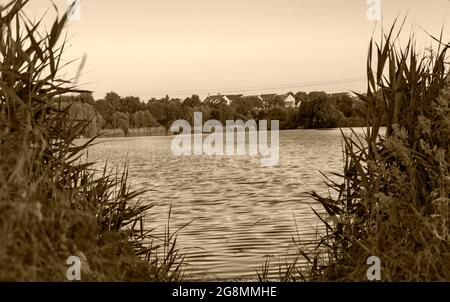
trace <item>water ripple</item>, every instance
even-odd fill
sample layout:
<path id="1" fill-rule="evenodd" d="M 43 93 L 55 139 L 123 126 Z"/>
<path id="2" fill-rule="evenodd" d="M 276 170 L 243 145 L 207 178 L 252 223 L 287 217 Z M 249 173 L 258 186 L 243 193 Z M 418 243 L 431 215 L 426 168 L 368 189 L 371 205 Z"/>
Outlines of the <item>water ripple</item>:
<path id="1" fill-rule="evenodd" d="M 193 222 L 179 233 L 178 243 L 185 254 L 188 263 L 187 272 L 203 279 L 228 279 L 249 278 L 254 279 L 264 260 L 284 261 L 284 255 L 295 253 L 292 244 L 292 236 L 296 236 L 298 230 L 302 240 L 313 240 L 318 222 L 310 208 L 314 203 L 307 193 L 314 189 L 320 192 L 326 192 L 319 170 L 326 172 L 338 171 L 341 166 L 341 140 L 339 130 L 293 130 L 280 132 L 280 165 L 273 167 L 261 167 L 259 158 L 247 156 L 196 156 L 176 157 L 172 155 L 170 145 L 172 137 L 143 137 L 98 139 L 101 143 L 92 147 L 89 151 L 90 159 L 98 160 L 100 165 L 106 161 L 113 165 L 123 163 L 124 159 L 129 159 L 129 173 L 131 177 L 133 189 L 150 189 L 145 198 L 157 204 L 145 219 L 147 228 L 155 228 L 155 234 L 163 233 L 169 205 L 173 205 L 171 229 L 175 230 L 191 220 Z"/>

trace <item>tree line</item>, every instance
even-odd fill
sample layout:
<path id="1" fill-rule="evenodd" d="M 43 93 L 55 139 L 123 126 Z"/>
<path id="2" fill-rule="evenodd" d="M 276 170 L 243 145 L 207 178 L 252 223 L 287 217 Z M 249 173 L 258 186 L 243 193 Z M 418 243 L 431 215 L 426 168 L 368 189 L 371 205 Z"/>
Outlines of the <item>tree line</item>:
<path id="1" fill-rule="evenodd" d="M 271 102 L 265 103 L 256 96 L 238 96 L 233 98 L 230 104 L 223 102 L 202 102 L 198 95 L 193 95 L 184 99 L 165 97 L 159 99 L 152 98 L 146 102 L 141 101 L 139 97 L 131 96 L 123 97 L 114 92 L 108 92 L 103 98 L 95 100 L 92 93 L 82 93 L 75 95 L 65 95 L 57 98 L 58 103 L 64 106 L 70 106 L 70 117 L 77 120 L 87 120 L 92 121 L 84 131 L 84 136 L 91 137 L 106 129 L 121 129 L 126 137 L 130 128 L 164 127 L 167 131 L 175 120 L 183 119 L 193 123 L 194 112 L 201 112 L 204 120 L 216 119 L 223 123 L 227 120 L 269 120 L 280 120 L 280 129 L 315 128 L 327 128 L 355 126 L 362 126 L 366 123 L 357 113 L 363 109 L 357 98 L 347 93 L 338 93 L 330 94 L 320 91 L 307 92 L 291 93 L 299 106 L 295 108 L 285 106 L 284 102 L 279 102 L 276 98 Z"/>

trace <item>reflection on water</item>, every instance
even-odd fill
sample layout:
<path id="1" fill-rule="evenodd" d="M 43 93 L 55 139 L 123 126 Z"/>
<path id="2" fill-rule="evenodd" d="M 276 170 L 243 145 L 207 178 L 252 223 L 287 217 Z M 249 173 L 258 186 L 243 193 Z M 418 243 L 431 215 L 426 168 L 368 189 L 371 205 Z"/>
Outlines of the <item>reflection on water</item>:
<path id="1" fill-rule="evenodd" d="M 202 279 L 225 279 L 256 278 L 255 270 L 259 270 L 263 261 L 270 258 L 272 264 L 284 260 L 285 255 L 295 253 L 292 243 L 292 236 L 298 232 L 300 239 L 306 241 L 313 238 L 318 222 L 310 208 L 318 206 L 305 194 L 312 189 L 323 191 L 325 187 L 319 170 L 326 172 L 337 171 L 342 167 L 342 144 L 339 129 L 326 130 L 293 130 L 280 132 L 280 161 L 278 167 L 261 167 L 259 157 L 241 156 L 195 156 L 176 157 L 172 155 L 170 147 L 172 137 L 143 137 L 99 139 L 100 144 L 89 149 L 89 160 L 107 161 L 113 165 L 129 160 L 129 170 L 133 189 L 150 189 L 146 196 L 150 202 L 154 202 L 158 205 L 151 210 L 146 220 L 147 227 L 162 233 L 166 224 L 169 205 L 173 203 L 171 228 L 175 229 L 192 220 L 191 224 L 180 232 L 178 242 L 188 261 L 187 273 Z"/>

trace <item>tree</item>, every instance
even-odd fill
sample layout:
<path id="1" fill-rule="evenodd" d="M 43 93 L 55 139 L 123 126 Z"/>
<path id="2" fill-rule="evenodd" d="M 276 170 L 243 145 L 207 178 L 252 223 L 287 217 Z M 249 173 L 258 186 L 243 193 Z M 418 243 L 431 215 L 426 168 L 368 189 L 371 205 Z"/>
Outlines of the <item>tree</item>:
<path id="1" fill-rule="evenodd" d="M 212 110 L 210 112 L 209 117 L 210 119 L 214 119 L 219 121 L 224 124 L 227 119 L 227 114 L 224 108 L 222 107 L 218 107 L 216 108 L 212 108 Z"/>
<path id="2" fill-rule="evenodd" d="M 314 93 L 312 99 L 302 102 L 299 108 L 299 123 L 306 128 L 331 128 L 336 127 L 339 121 L 343 118 L 343 114 L 338 110 L 334 101 L 325 93 L 319 92 L 321 93 Z"/>
<path id="3" fill-rule="evenodd" d="M 183 119 L 184 114 L 183 109 L 183 107 L 181 103 L 181 100 L 177 99 L 172 99 L 165 101 L 162 103 L 165 109 L 167 119 L 164 125 L 168 128 L 169 128 L 174 121 L 179 119 Z"/>
<path id="4" fill-rule="evenodd" d="M 94 105 L 95 101 L 95 100 L 92 93 L 90 92 L 84 92 L 86 93 L 81 93 L 77 95 L 77 101 L 84 103 L 86 103 L 92 106 Z"/>
<path id="5" fill-rule="evenodd" d="M 100 100 L 95 101 L 94 106 L 95 110 L 102 116 L 105 122 L 105 127 L 109 128 L 113 128 L 112 123 L 113 123 L 112 119 L 112 115 L 113 115 L 115 111 L 114 108 L 111 103 L 104 99 L 100 99 Z"/>
<path id="6" fill-rule="evenodd" d="M 116 111 L 120 111 L 120 102 L 121 98 L 117 93 L 113 92 L 109 92 L 105 95 L 104 99 L 111 105 L 115 112 Z"/>
<path id="7" fill-rule="evenodd" d="M 237 98 L 232 101 L 231 106 L 232 107 L 234 111 L 238 112 L 238 113 L 246 115 L 251 113 L 258 109 L 261 109 L 263 106 L 262 99 L 261 101 L 258 97 L 252 96 L 248 97 L 243 97 Z"/>
<path id="8" fill-rule="evenodd" d="M 69 117 L 75 121 L 85 121 L 88 123 L 82 132 L 82 136 L 83 135 L 87 137 L 92 137 L 98 134 L 104 125 L 105 121 L 99 113 L 95 111 L 94 107 L 87 103 L 77 102 L 71 104 L 69 110 Z"/>
<path id="9" fill-rule="evenodd" d="M 274 120 L 284 121 L 286 118 L 286 113 L 287 115 L 286 109 L 282 107 L 277 106 L 275 107 L 270 108 L 266 115 L 266 116 L 269 121 Z"/>
<path id="10" fill-rule="evenodd" d="M 163 105 L 164 100 L 158 100 L 154 98 L 153 98 L 148 101 L 148 102 L 145 107 L 151 114 L 151 115 L 157 119 L 158 123 L 162 124 L 164 126 L 167 121 L 167 116 L 166 111 Z"/>
<path id="11" fill-rule="evenodd" d="M 285 119 L 280 127 L 280 128 L 285 129 L 294 129 L 298 128 L 298 110 L 297 110 L 293 108 L 286 108 L 286 114 Z"/>
<path id="12" fill-rule="evenodd" d="M 278 95 L 275 96 L 275 97 L 271 99 L 268 103 L 269 107 L 285 107 L 285 105 L 284 101 L 282 97 Z"/>
<path id="13" fill-rule="evenodd" d="M 134 114 L 136 112 L 140 110 L 144 107 L 142 103 L 140 101 L 139 97 L 129 96 L 125 97 L 120 99 L 120 106 L 119 111 L 124 112 L 126 112 L 130 114 Z"/>
<path id="14" fill-rule="evenodd" d="M 151 114 L 148 110 L 142 110 L 135 112 L 132 116 L 131 120 L 133 128 L 134 127 L 136 128 L 155 127 L 160 125 L 157 121 Z"/>
<path id="15" fill-rule="evenodd" d="M 351 97 L 348 93 L 336 93 L 338 94 L 333 94 L 332 96 L 335 100 L 337 108 L 343 113 L 345 117 L 352 117 L 353 115 L 353 110 L 354 104 L 356 101 L 355 99 Z"/>
<path id="16" fill-rule="evenodd" d="M 192 108 L 199 107 L 203 104 L 202 103 L 199 97 L 199 96 L 194 94 L 190 97 L 186 98 L 183 102 L 183 106 L 187 106 Z"/>
<path id="17" fill-rule="evenodd" d="M 300 91 L 298 92 L 294 95 L 295 101 L 295 103 L 296 105 L 308 100 L 308 94 L 305 92 Z"/>
<path id="18" fill-rule="evenodd" d="M 74 94 L 70 94 L 59 96 L 55 98 L 57 102 L 58 101 L 63 102 L 69 104 L 76 102 L 86 103 L 90 105 L 94 105 L 95 101 L 93 96 L 91 92 L 81 92 L 83 93 Z"/>
<path id="19" fill-rule="evenodd" d="M 113 128 L 117 129 L 118 128 L 123 130 L 125 136 L 128 136 L 129 130 L 129 114 L 127 113 L 119 112 L 115 112 L 112 116 L 112 124 Z"/>

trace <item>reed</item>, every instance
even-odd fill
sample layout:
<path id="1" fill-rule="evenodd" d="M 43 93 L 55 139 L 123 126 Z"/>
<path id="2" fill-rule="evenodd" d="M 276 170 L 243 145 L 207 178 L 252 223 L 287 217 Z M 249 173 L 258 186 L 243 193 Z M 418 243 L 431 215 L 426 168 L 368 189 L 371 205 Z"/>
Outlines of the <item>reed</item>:
<path id="1" fill-rule="evenodd" d="M 313 280 L 366 280 L 367 258 L 375 255 L 381 259 L 381 279 L 385 281 L 450 281 L 450 234 L 449 230 L 450 182 L 450 89 L 447 57 L 449 45 L 443 42 L 442 35 L 438 38 L 432 37 L 438 45 L 433 54 L 419 53 L 412 34 L 404 46 L 397 41 L 403 25 L 397 28 L 395 22 L 378 44 L 370 40 L 367 64 L 368 85 L 366 94 L 357 94 L 366 107 L 360 113 L 369 124 L 363 135 L 356 134 L 342 135 L 344 146 L 344 162 L 343 171 L 333 175 L 341 178 L 341 182 L 326 177 L 327 187 L 334 193 L 324 197 L 313 191 L 311 196 L 322 205 L 326 215 L 317 213 L 326 230 L 315 249 L 314 259 L 323 259 L 318 262 L 307 258 L 315 270 L 307 271 Z M 385 120 L 387 129 L 381 127 Z"/>
<path id="2" fill-rule="evenodd" d="M 15 0 L 2 6 L 0 12 L 1 35 L 0 43 L 0 242 L 0 280 L 21 281 L 66 281 L 67 261 L 68 256 L 78 256 L 81 260 L 82 281 L 97 280 L 150 280 L 164 281 L 179 279 L 182 259 L 175 246 L 176 241 L 173 236 L 166 238 L 165 244 L 170 248 L 165 254 L 162 265 L 153 245 L 150 231 L 144 229 L 143 216 L 153 205 L 139 198 L 144 191 L 129 191 L 129 180 L 126 165 L 115 172 L 108 171 L 106 165 L 100 177 L 93 167 L 94 163 L 81 160 L 94 138 L 80 145 L 74 144 L 74 140 L 81 134 L 90 121 L 70 119 L 68 106 L 64 108 L 56 101 L 57 97 L 69 93 L 80 93 L 73 82 L 59 77 L 60 70 L 64 67 L 62 57 L 66 44 L 63 34 L 68 15 L 55 19 L 49 31 L 42 31 L 43 21 L 30 21 L 22 11 L 29 0 Z"/>
<path id="3" fill-rule="evenodd" d="M 449 45 L 443 42 L 442 37 L 430 37 L 438 44 L 438 48 L 428 53 L 418 53 L 412 34 L 406 44 L 402 45 L 398 41 L 404 22 L 398 29 L 395 22 L 388 33 L 383 35 L 380 44 L 370 40 L 367 64 L 368 85 L 366 94 L 357 94 L 365 107 L 358 112 L 368 125 L 363 135 L 352 131 L 349 135 L 342 132 L 343 146 L 343 172 L 324 175 L 329 194 L 325 196 L 313 191 L 310 195 L 323 207 L 322 211 L 313 210 L 322 225 L 318 240 L 304 244 L 293 239 L 300 256 L 307 261 L 307 265 L 296 265 L 296 261 L 290 263 L 277 280 L 290 281 L 367 281 L 367 259 L 372 256 L 380 257 L 381 264 L 381 281 L 450 281 L 450 227 L 450 86 L 447 57 Z M 269 268 L 266 262 L 258 276 L 259 280 L 266 282 Z"/>

